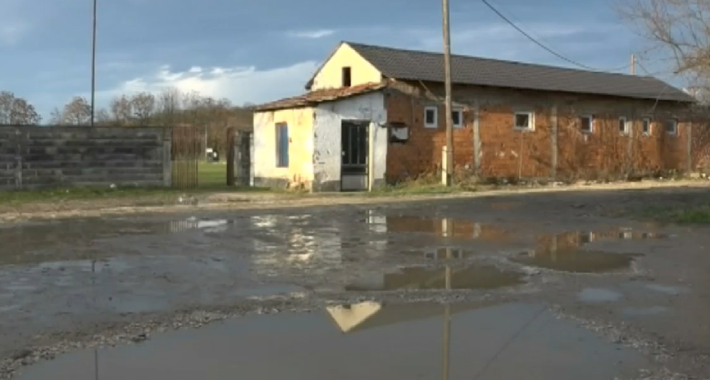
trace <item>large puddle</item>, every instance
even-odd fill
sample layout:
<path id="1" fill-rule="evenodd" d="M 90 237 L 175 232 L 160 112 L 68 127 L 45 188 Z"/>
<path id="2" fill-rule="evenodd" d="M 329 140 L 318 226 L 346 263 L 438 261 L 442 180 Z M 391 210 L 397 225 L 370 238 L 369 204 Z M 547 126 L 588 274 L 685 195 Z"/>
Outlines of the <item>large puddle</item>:
<path id="1" fill-rule="evenodd" d="M 559 234 L 545 234 L 537 237 L 535 248 L 521 253 L 513 257 L 511 261 L 521 264 L 560 271 L 580 273 L 597 273 L 618 271 L 629 267 L 634 260 L 644 255 L 635 253 L 617 253 L 586 249 L 584 246 L 597 242 L 662 239 L 667 237 L 665 235 L 620 229 L 601 232 L 571 232 Z"/>
<path id="2" fill-rule="evenodd" d="M 539 253 L 534 251 L 530 252 L 524 252 L 512 258 L 511 261 L 521 264 L 555 270 L 560 271 L 580 273 L 593 273 L 608 272 L 628 268 L 633 261 L 638 255 L 630 254 L 622 254 L 575 249 L 568 249 L 551 252 L 547 252 Z"/>
<path id="3" fill-rule="evenodd" d="M 522 279 L 523 275 L 518 273 L 502 271 L 494 266 L 486 265 L 476 265 L 474 266 L 432 269 L 420 267 L 414 267 L 404 268 L 396 272 L 376 276 L 345 286 L 347 291 L 384 291 L 405 289 L 420 290 L 449 289 L 491 289 L 512 286 L 523 283 Z"/>
<path id="4" fill-rule="evenodd" d="M 96 380 L 141 379 L 152 380 L 211 379 L 287 379 L 296 380 L 367 379 L 410 380 L 414 379 L 471 380 L 529 379 L 592 380 L 630 376 L 647 363 L 634 352 L 601 340 L 592 333 L 554 316 L 539 305 L 515 304 L 493 306 L 458 304 L 453 305 L 425 304 L 383 305 L 372 301 L 359 304 L 333 307 L 319 313 L 252 316 L 208 326 L 202 329 L 168 333 L 138 345 L 84 351 L 70 354 L 26 368 L 19 379 L 32 380 Z"/>
<path id="5" fill-rule="evenodd" d="M 407 216 L 398 216 L 384 215 L 380 216 L 373 214 L 368 219 L 368 223 L 372 225 L 380 225 L 382 232 L 397 233 L 409 233 L 432 234 L 438 237 L 447 238 L 469 239 L 490 242 L 502 242 L 510 239 L 510 232 L 504 228 L 494 225 L 466 220 L 449 218 L 438 218 Z"/>

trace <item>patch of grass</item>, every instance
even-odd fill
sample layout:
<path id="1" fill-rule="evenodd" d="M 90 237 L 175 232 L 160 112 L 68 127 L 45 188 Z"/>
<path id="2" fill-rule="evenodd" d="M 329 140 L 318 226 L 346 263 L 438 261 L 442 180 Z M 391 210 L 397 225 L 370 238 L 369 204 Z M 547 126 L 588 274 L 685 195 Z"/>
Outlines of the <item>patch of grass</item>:
<path id="1" fill-rule="evenodd" d="M 710 224 L 710 210 L 685 210 L 676 214 L 673 221 L 676 223 L 685 224 Z"/>
<path id="2" fill-rule="evenodd" d="M 710 224 L 710 208 L 706 207 L 701 207 L 690 209 L 674 209 L 653 207 L 642 211 L 639 216 L 645 219 L 650 219 L 659 222 L 665 223 L 688 224 Z"/>
<path id="3" fill-rule="evenodd" d="M 108 186 L 96 187 L 70 187 L 36 190 L 10 191 L 0 192 L 0 206 L 14 206 L 33 203 L 59 203 L 69 201 L 86 201 L 130 199 L 138 204 L 158 204 L 174 202 L 181 195 L 196 195 L 214 192 L 269 192 L 274 190 L 263 188 L 241 187 L 230 187 L 226 185 L 226 164 L 222 163 L 213 164 L 202 162 L 199 167 L 199 187 L 195 189 L 181 189 L 161 187 L 135 187 L 131 186 L 113 187 Z"/>
<path id="4" fill-rule="evenodd" d="M 369 193 L 364 193 L 370 196 L 396 196 L 419 195 L 424 195 L 447 194 L 463 192 L 472 192 L 477 190 L 475 187 L 467 185 L 462 185 L 458 184 L 448 187 L 441 184 L 424 184 L 406 183 L 404 184 L 380 187 L 375 189 Z"/>
<path id="5" fill-rule="evenodd" d="M 177 194 L 177 190 L 168 188 L 128 187 L 124 188 L 96 187 L 78 187 L 74 188 L 63 188 L 40 190 L 12 191 L 0 192 L 0 205 L 16 205 L 37 202 L 51 203 L 76 200 L 86 200 L 126 198 L 140 198 L 162 196 L 173 194 Z"/>
<path id="6" fill-rule="evenodd" d="M 209 188 L 223 187 L 227 188 L 226 182 L 227 174 L 227 165 L 223 162 L 213 163 L 203 162 L 198 163 L 198 181 L 200 187 L 211 187 Z"/>

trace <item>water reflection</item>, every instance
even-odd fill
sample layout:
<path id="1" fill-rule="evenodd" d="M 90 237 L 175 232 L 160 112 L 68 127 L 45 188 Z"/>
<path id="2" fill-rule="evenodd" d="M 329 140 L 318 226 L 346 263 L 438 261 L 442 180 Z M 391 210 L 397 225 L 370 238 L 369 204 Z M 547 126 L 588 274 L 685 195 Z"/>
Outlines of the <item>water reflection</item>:
<path id="1" fill-rule="evenodd" d="M 508 231 L 502 228 L 488 224 L 472 222 L 473 221 L 449 218 L 433 218 L 409 216 L 394 216 L 389 215 L 377 217 L 371 216 L 368 220 L 369 223 L 378 227 L 378 232 L 387 233 L 413 233 L 432 234 L 444 238 L 460 238 L 496 242 L 505 241 L 509 239 L 510 235 Z"/>
<path id="2" fill-rule="evenodd" d="M 294 222 L 306 220 L 307 216 L 303 218 L 287 217 L 280 218 L 273 216 L 252 216 L 250 222 L 252 227 L 257 227 L 253 231 L 251 240 L 256 254 L 252 259 L 255 272 L 260 275 L 277 276 L 285 271 L 294 270 L 308 271 L 314 274 L 325 272 L 343 264 L 341 227 L 335 221 L 333 225 L 315 230 Z"/>
<path id="3" fill-rule="evenodd" d="M 145 221 L 126 221 L 106 219 L 95 220 L 85 219 L 76 219 L 69 222 L 56 222 L 21 225 L 0 228 L 0 241 L 2 245 L 0 252 L 0 265 L 14 265 L 33 264 L 50 261 L 85 259 L 89 257 L 84 248 L 100 240 L 132 235 L 142 235 L 168 233 L 169 229 L 165 223 L 157 223 Z"/>
<path id="4" fill-rule="evenodd" d="M 492 289 L 518 285 L 522 283 L 522 274 L 503 271 L 491 265 L 472 265 L 470 266 L 456 267 L 448 266 L 434 269 L 422 267 L 408 267 L 392 273 L 386 273 L 380 276 L 374 276 L 368 280 L 350 284 L 344 288 L 348 291 L 386 291 L 406 289 L 417 290 L 450 289 Z"/>
<path id="5" fill-rule="evenodd" d="M 102 379 L 153 379 L 188 380 L 199 378 L 217 380 L 234 378 L 263 379 L 329 380 L 335 378 L 363 379 L 373 375 L 391 380 L 432 379 L 524 379 L 529 378 L 591 380 L 629 377 L 648 364 L 635 352 L 601 340 L 593 333 L 570 322 L 557 318 L 542 305 L 515 304 L 497 305 L 483 303 L 446 305 L 429 303 L 399 304 L 368 303 L 331 307 L 323 313 L 284 313 L 266 316 L 249 316 L 207 326 L 197 330 L 186 330 L 158 335 L 138 345 L 128 345 L 98 350 L 99 361 L 90 349 L 70 354 L 26 368 L 19 379 L 95 379 L 97 368 Z"/>
<path id="6" fill-rule="evenodd" d="M 185 220 L 175 221 L 170 221 L 169 228 L 170 232 L 177 233 L 197 229 L 203 230 L 210 233 L 225 232 L 231 222 L 225 219 L 212 219 L 202 220 L 192 217 Z"/>
<path id="7" fill-rule="evenodd" d="M 521 253 L 510 260 L 514 262 L 527 265 L 562 271 L 582 273 L 590 273 L 607 272 L 629 267 L 635 258 L 644 255 L 632 253 L 615 253 L 583 249 L 585 245 L 595 242 L 619 240 L 641 240 L 666 238 L 665 235 L 621 229 L 602 232 L 570 232 L 559 234 L 547 234 L 538 236 L 535 248 Z"/>

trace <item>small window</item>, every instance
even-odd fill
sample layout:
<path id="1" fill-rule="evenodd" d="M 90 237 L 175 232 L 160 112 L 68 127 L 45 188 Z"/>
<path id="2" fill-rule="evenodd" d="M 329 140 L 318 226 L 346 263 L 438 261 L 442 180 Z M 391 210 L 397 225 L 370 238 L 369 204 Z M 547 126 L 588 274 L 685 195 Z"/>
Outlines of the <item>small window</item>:
<path id="1" fill-rule="evenodd" d="M 672 135 L 676 135 L 677 133 L 677 120 L 673 119 L 670 119 L 665 121 L 665 129 L 666 133 Z"/>
<path id="2" fill-rule="evenodd" d="M 515 129 L 528 130 L 532 130 L 534 125 L 533 118 L 533 112 L 516 112 L 514 115 L 514 125 Z"/>
<path id="3" fill-rule="evenodd" d="M 289 166 L 289 148 L 288 125 L 285 123 L 276 123 L 276 166 L 280 168 L 284 168 Z"/>
<path id="4" fill-rule="evenodd" d="M 620 117 L 618 120 L 618 129 L 620 134 L 624 135 L 628 135 L 629 133 L 629 129 L 628 122 L 626 118 L 627 117 Z"/>
<path id="5" fill-rule="evenodd" d="M 648 136 L 652 135 L 651 134 L 651 119 L 649 118 L 644 118 L 642 121 L 642 131 L 643 135 Z"/>
<path id="6" fill-rule="evenodd" d="M 350 87 L 351 85 L 351 67 L 343 67 L 342 70 L 342 87 Z"/>
<path id="7" fill-rule="evenodd" d="M 426 107 L 424 113 L 425 128 L 437 128 L 438 126 L 438 120 L 437 107 Z"/>
<path id="8" fill-rule="evenodd" d="M 456 128 L 461 128 L 463 125 L 463 111 L 459 109 L 460 110 L 453 110 L 452 113 L 453 127 Z"/>
<path id="9" fill-rule="evenodd" d="M 590 115 L 580 116 L 580 128 L 582 132 L 587 133 L 592 133 L 593 131 L 593 125 L 594 121 L 593 116 Z"/>

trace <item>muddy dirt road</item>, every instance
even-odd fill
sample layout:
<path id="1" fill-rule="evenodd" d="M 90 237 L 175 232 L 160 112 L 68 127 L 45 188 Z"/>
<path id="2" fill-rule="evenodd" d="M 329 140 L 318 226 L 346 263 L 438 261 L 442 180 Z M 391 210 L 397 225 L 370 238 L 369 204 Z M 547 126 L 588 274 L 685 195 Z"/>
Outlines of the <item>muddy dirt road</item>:
<path id="1" fill-rule="evenodd" d="M 677 205 L 708 201 L 708 189 L 660 189 L 607 192 L 572 192 L 366 205 L 277 210 L 253 210 L 148 216 L 112 217 L 6 225 L 0 227 L 0 378 L 43 379 L 133 379 L 242 378 L 349 379 L 368 377 L 395 379 L 430 378 L 469 379 L 531 378 L 560 379 L 710 378 L 710 228 L 657 225 L 615 217 L 621 209 L 640 209 L 649 204 Z"/>

